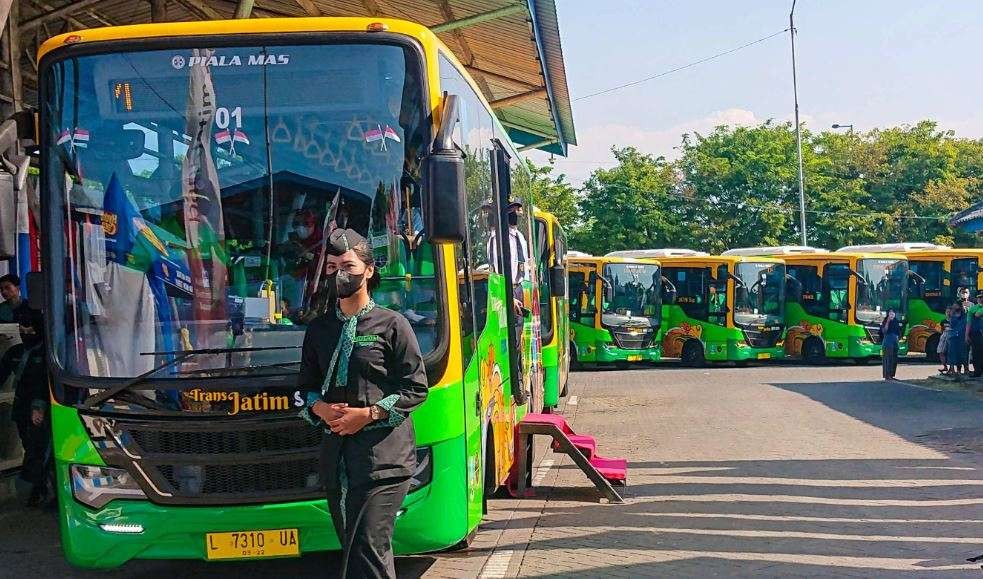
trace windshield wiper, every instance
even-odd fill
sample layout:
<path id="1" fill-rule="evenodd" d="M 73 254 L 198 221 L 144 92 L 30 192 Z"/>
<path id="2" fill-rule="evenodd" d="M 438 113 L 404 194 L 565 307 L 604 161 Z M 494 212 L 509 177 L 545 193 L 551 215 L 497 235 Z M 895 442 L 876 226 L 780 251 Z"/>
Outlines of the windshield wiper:
<path id="1" fill-rule="evenodd" d="M 176 355 L 175 357 L 119 385 L 104 390 L 87 398 L 82 405 L 88 408 L 94 408 L 111 398 L 144 382 L 158 372 L 182 362 L 196 355 L 232 353 L 239 352 L 248 352 L 295 349 L 300 346 L 284 346 L 282 347 L 231 348 L 218 348 L 176 351 L 144 352 L 140 355 Z"/>

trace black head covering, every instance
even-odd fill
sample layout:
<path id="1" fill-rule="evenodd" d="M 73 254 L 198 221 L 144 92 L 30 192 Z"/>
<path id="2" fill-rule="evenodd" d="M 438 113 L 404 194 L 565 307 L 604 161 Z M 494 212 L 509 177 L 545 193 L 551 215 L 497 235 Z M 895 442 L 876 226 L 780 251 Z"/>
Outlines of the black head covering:
<path id="1" fill-rule="evenodd" d="M 332 231 L 329 235 L 327 245 L 327 250 L 330 255 L 339 256 L 352 249 L 361 243 L 367 242 L 366 238 L 361 235 L 357 232 L 351 229 L 339 229 Z"/>

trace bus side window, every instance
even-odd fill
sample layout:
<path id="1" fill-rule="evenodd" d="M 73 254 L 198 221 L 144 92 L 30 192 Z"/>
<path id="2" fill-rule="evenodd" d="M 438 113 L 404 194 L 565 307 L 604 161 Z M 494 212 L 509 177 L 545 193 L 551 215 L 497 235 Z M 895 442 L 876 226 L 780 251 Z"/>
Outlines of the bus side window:
<path id="1" fill-rule="evenodd" d="M 823 286 L 828 298 L 828 312 L 827 316 L 829 319 L 843 322 L 847 321 L 847 313 L 849 309 L 848 292 L 850 272 L 848 264 L 835 263 L 826 265 L 823 277 Z"/>
<path id="2" fill-rule="evenodd" d="M 664 268 L 664 275 L 675 285 L 677 292 L 675 304 L 681 308 L 686 316 L 698 320 L 707 321 L 709 312 L 708 301 L 710 297 L 710 290 L 709 269 L 696 267 L 689 268 L 683 267 L 676 268 Z"/>
<path id="3" fill-rule="evenodd" d="M 711 322 L 720 325 L 726 325 L 728 267 L 726 264 L 722 264 L 717 267 L 715 279 L 710 280 L 709 291 L 708 315 L 707 319 Z"/>

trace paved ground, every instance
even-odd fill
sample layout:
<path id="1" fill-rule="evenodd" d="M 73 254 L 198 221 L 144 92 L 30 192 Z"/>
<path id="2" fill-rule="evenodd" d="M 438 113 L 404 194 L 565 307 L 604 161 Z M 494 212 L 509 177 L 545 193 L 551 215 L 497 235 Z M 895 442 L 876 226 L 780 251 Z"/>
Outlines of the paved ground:
<path id="1" fill-rule="evenodd" d="M 983 554 L 983 400 L 966 393 L 937 391 L 878 381 L 879 366 L 675 369 L 575 373 L 563 410 L 576 430 L 596 435 L 601 454 L 630 457 L 631 465 L 625 505 L 600 504 L 597 493 L 566 456 L 542 452 L 536 478 L 541 485 L 536 499 L 493 501 L 490 515 L 469 552 L 399 559 L 401 577 L 523 577 L 769 576 L 956 577 L 979 576 L 979 568 L 965 559 Z M 59 560 L 53 518 L 17 509 L 0 512 L 0 576 L 71 577 L 238 577 L 309 577 L 336 566 L 337 558 L 327 555 L 294 560 L 220 566 L 185 562 L 139 562 L 109 574 L 88 575 L 71 571 Z M 923 378 L 931 372 L 929 366 L 904 366 L 899 373 L 901 379 Z"/>

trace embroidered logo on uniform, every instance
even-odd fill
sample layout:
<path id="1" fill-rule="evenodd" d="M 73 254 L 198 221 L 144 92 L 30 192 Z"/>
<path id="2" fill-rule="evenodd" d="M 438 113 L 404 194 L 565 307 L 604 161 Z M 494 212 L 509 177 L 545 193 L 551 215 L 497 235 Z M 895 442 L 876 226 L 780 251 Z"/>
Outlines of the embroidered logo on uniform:
<path id="1" fill-rule="evenodd" d="M 381 337 L 377 335 L 362 335 L 360 336 L 355 336 L 353 343 L 357 345 L 366 345 L 378 342 L 381 340 Z"/>

